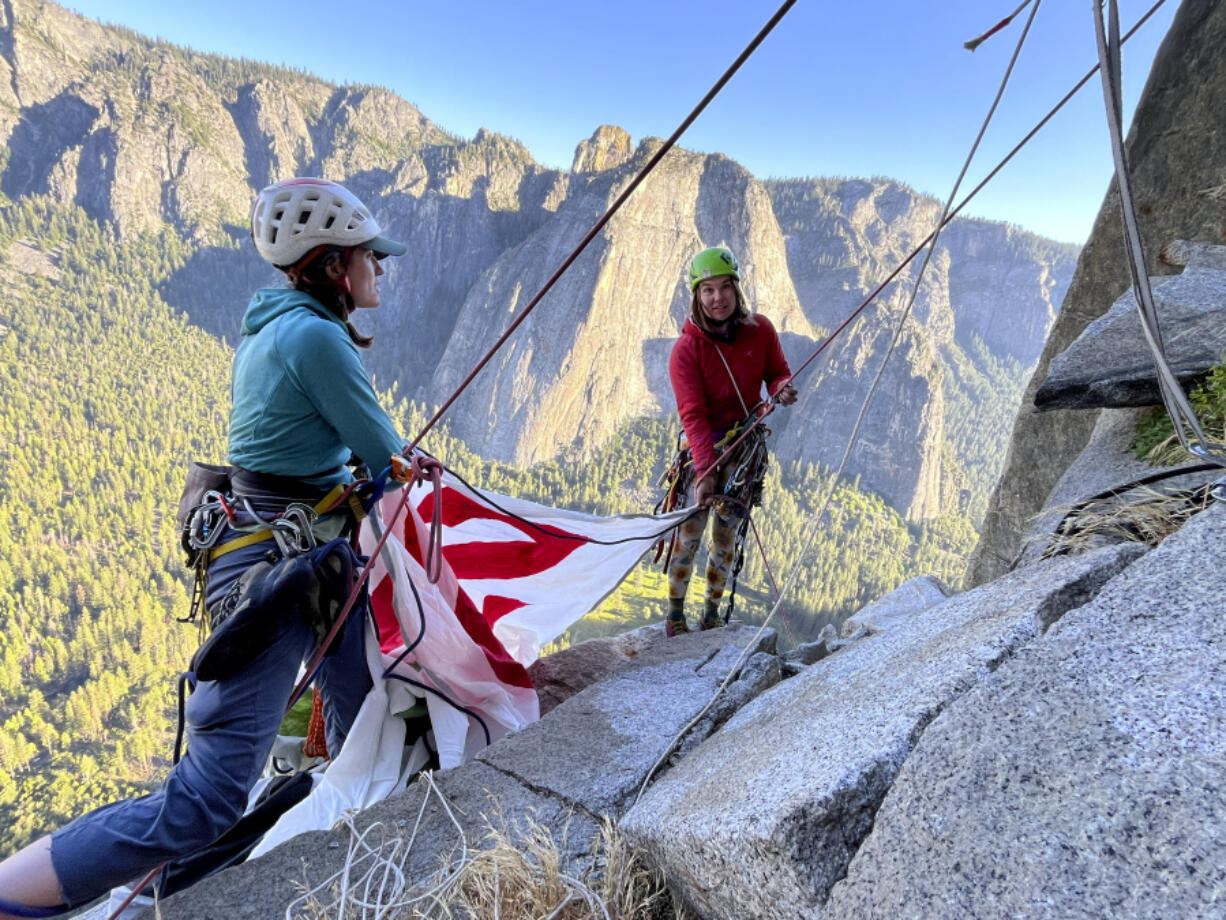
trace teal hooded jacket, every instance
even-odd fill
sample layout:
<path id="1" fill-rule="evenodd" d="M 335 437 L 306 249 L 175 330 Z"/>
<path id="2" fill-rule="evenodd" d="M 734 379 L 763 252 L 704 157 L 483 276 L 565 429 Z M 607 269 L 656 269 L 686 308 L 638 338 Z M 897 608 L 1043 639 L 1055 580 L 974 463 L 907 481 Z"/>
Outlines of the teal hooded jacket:
<path id="1" fill-rule="evenodd" d="M 292 289 L 263 289 L 256 292 L 242 321 L 241 336 L 233 367 L 229 459 L 232 464 L 257 472 L 297 477 L 310 484 L 326 488 L 353 478 L 344 465 L 354 453 L 376 474 L 387 466 L 392 455 L 401 452 L 404 443 L 378 401 L 355 344 L 350 339 L 344 322 L 309 295 Z"/>

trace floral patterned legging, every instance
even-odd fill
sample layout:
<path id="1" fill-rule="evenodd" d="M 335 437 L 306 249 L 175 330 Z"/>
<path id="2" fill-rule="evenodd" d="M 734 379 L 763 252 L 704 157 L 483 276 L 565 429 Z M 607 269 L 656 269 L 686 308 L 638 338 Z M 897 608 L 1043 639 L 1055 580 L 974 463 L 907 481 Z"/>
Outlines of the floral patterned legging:
<path id="1" fill-rule="evenodd" d="M 741 512 L 734 506 L 725 504 L 723 512 L 717 508 L 703 509 L 683 523 L 674 534 L 669 572 L 669 602 L 674 607 L 684 602 L 698 549 L 709 518 L 713 518 L 708 552 L 706 600 L 710 602 L 717 602 L 721 599 L 729 579 L 734 558 L 737 532 L 741 523 Z M 723 487 L 729 471 L 721 470 L 719 476 L 719 488 Z"/>

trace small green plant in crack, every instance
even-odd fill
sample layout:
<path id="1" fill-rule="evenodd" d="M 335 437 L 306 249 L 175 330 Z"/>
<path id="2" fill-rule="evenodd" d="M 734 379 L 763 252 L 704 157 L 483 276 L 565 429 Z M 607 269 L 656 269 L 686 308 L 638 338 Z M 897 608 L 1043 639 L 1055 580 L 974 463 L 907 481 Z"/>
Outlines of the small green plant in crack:
<path id="1" fill-rule="evenodd" d="M 1138 423 L 1132 449 L 1137 457 L 1155 466 L 1172 466 L 1195 458 L 1182 449 L 1175 434 L 1171 419 L 1162 408 L 1156 408 Z M 1211 441 L 1220 444 L 1226 441 L 1226 363 L 1213 366 L 1202 381 L 1190 391 L 1189 399 L 1204 432 Z"/>

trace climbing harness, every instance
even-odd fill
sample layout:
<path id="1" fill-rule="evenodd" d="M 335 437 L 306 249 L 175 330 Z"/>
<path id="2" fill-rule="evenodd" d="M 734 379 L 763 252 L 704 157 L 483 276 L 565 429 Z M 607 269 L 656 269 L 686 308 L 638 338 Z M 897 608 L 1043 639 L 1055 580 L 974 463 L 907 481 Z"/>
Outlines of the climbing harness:
<path id="1" fill-rule="evenodd" d="M 740 437 L 750 423 L 748 418 L 730 429 L 714 446 L 718 457 L 710 470 L 717 470 L 731 463 L 736 464 L 721 491 L 722 497 L 731 498 L 741 505 L 756 507 L 761 504 L 762 484 L 768 462 L 765 439 L 771 432 L 769 428 L 755 427 L 746 434 L 748 439 Z M 690 492 L 695 481 L 693 457 L 686 436 L 682 433 L 678 436 L 676 452 L 669 465 L 657 480 L 657 487 L 664 489 L 663 495 L 653 508 L 653 514 L 664 514 L 687 506 Z"/>
<path id="2" fill-rule="evenodd" d="M 769 452 L 765 442 L 771 430 L 758 425 L 745 432 L 757 414 L 751 412 L 748 417 L 728 431 L 716 445 L 717 459 L 714 470 L 730 466 L 730 470 L 717 495 L 712 500 L 712 508 L 723 517 L 736 516 L 739 521 L 734 539 L 735 555 L 727 596 L 728 603 L 719 625 L 726 625 L 733 611 L 739 573 L 744 563 L 744 541 L 748 531 L 751 509 L 761 505 L 765 475 L 769 464 Z M 656 484 L 664 489 L 664 494 L 653 510 L 656 515 L 686 507 L 695 478 L 692 454 L 682 433 L 678 438 L 678 451 Z M 662 570 L 667 572 L 670 567 L 678 530 L 673 527 L 655 546 L 653 564 L 663 559 Z"/>
<path id="3" fill-rule="evenodd" d="M 234 467 L 191 463 L 178 514 L 181 540 L 194 581 L 189 612 L 181 621 L 200 623 L 201 643 L 188 669 L 178 680 L 178 713 L 172 763 L 181 759 L 187 690 L 199 680 L 222 680 L 237 673 L 295 623 L 305 620 L 315 632 L 317 648 L 326 653 L 337 645 L 331 629 L 360 560 L 352 546 L 372 495 L 381 494 L 381 485 L 363 479 L 335 487 L 315 503 L 274 500 L 281 512 L 261 512 L 253 495 L 267 487 L 269 502 L 282 490 L 291 493 L 302 484 L 293 478 L 251 473 Z M 205 592 L 210 565 L 228 553 L 271 540 L 268 554 L 241 574 L 223 596 L 206 609 Z"/>
<path id="4" fill-rule="evenodd" d="M 765 440 L 771 433 L 770 429 L 756 425 L 745 439 L 739 439 L 739 446 L 735 452 L 730 450 L 732 470 L 722 490 L 722 498 L 714 499 L 717 503 L 723 500 L 730 500 L 744 510 L 746 518 L 750 509 L 761 506 L 766 471 L 769 465 L 769 454 Z M 747 419 L 728 433 L 724 440 L 729 442 L 737 439 L 742 427 L 749 424 Z"/>
<path id="5" fill-rule="evenodd" d="M 221 625 L 214 611 L 205 611 L 204 592 L 210 564 L 227 554 L 264 541 L 273 541 L 279 558 L 286 559 L 309 552 L 347 531 L 356 529 L 366 514 L 366 504 L 358 497 L 369 484 L 364 480 L 348 484 L 339 484 L 314 504 L 290 500 L 279 513 L 261 513 L 250 498 L 234 488 L 233 477 L 242 477 L 245 472 L 226 467 L 193 464 L 180 506 L 179 518 L 182 547 L 186 554 L 186 561 L 194 576 L 191 604 L 184 622 L 199 621 L 213 630 Z M 224 533 L 240 535 L 219 543 Z M 209 472 L 207 480 L 196 470 Z M 201 483 L 211 487 L 201 490 Z"/>

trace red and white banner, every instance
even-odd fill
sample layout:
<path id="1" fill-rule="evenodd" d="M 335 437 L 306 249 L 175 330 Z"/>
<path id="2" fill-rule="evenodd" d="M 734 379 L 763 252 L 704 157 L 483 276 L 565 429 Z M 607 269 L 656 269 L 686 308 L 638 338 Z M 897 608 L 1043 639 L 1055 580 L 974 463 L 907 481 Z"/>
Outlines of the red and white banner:
<path id="1" fill-rule="evenodd" d="M 425 693 L 444 767 L 462 762 L 488 741 L 520 728 L 539 717 L 537 699 L 525 668 L 538 658 L 541 648 L 601 603 L 659 537 L 673 528 L 689 512 L 683 511 L 666 516 L 632 515 L 605 517 L 552 508 L 520 499 L 475 490 L 454 475 L 445 472 L 441 491 L 442 571 L 436 584 L 430 584 L 424 570 L 436 503 L 431 485 L 419 484 L 413 490 L 370 577 L 371 601 L 381 649 L 393 675 L 427 686 Z M 392 520 L 403 496 L 392 492 L 381 501 L 382 519 Z M 372 552 L 380 531 L 377 521 L 363 531 L 363 552 Z M 462 743 L 446 729 L 466 727 Z M 458 707 L 469 710 L 480 722 L 465 715 Z"/>

